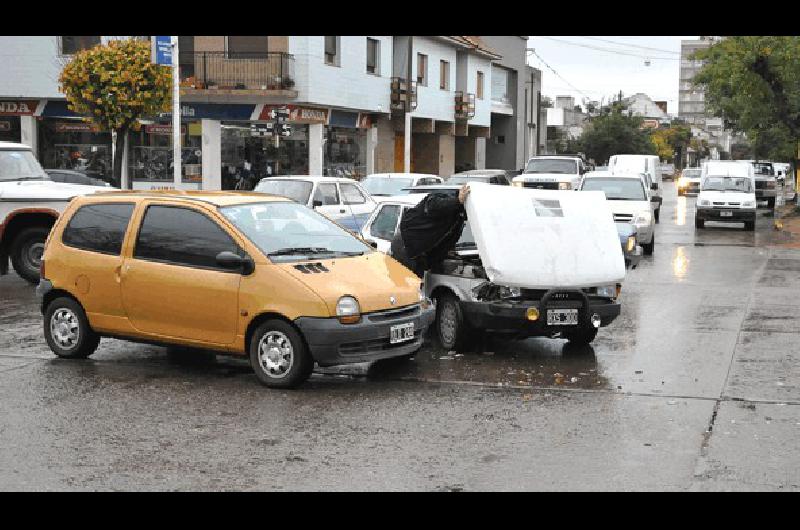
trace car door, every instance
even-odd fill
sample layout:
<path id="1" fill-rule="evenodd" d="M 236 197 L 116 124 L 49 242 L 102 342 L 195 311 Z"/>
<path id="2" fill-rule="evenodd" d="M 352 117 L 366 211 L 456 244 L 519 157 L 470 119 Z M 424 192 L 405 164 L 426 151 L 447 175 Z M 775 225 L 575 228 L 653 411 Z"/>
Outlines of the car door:
<path id="1" fill-rule="evenodd" d="M 391 248 L 391 242 L 395 235 L 400 217 L 401 210 L 401 206 L 396 204 L 381 204 L 378 208 L 378 212 L 373 218 L 368 228 L 367 233 L 368 239 L 375 241 L 377 244 L 377 249 L 388 254 Z"/>
<path id="2" fill-rule="evenodd" d="M 241 254 L 242 250 L 233 237 L 207 213 L 192 205 L 146 203 L 130 256 L 123 263 L 121 275 L 122 302 L 129 322 L 137 331 L 156 338 L 174 338 L 190 339 L 212 345 L 228 345 L 234 342 L 238 318 L 238 293 L 241 274 L 221 267 L 216 262 L 216 254 L 225 251 Z"/>
<path id="3" fill-rule="evenodd" d="M 314 191 L 312 198 L 314 209 L 320 213 L 333 220 L 339 219 L 345 216 L 346 210 L 340 202 L 340 197 L 338 189 L 335 182 L 318 182 Z"/>

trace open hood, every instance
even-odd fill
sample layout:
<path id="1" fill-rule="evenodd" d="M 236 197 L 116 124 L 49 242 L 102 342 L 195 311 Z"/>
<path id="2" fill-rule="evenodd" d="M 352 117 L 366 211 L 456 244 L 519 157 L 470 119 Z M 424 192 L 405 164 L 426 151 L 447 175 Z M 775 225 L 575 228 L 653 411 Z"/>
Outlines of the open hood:
<path id="1" fill-rule="evenodd" d="M 507 286 L 545 289 L 590 287 L 623 281 L 625 274 L 625 263 L 612 213 L 602 191 L 558 191 L 515 188 L 472 182 L 465 208 L 483 265 L 490 281 Z"/>

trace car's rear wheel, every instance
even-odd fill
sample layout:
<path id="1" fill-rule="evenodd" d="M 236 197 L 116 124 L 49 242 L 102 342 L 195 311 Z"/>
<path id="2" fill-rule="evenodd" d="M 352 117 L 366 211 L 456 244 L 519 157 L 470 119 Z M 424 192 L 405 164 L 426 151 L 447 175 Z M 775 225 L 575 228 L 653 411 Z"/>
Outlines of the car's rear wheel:
<path id="1" fill-rule="evenodd" d="M 439 340 L 443 348 L 447 350 L 454 350 L 458 351 L 463 350 L 470 341 L 474 334 L 473 330 L 464 317 L 458 298 L 450 293 L 445 293 L 437 296 L 436 313 L 436 329 Z"/>
<path id="2" fill-rule="evenodd" d="M 653 233 L 650 243 L 641 245 L 643 250 L 643 254 L 646 255 L 652 255 L 654 251 L 655 240 L 655 236 Z"/>
<path id="3" fill-rule="evenodd" d="M 40 269 L 42 256 L 45 248 L 45 243 L 49 233 L 49 229 L 44 227 L 32 227 L 22 230 L 14 239 L 10 248 L 10 256 L 12 264 L 17 274 L 30 283 L 37 284 L 40 278 Z"/>
<path id="4" fill-rule="evenodd" d="M 259 381 L 266 386 L 273 388 L 295 388 L 307 380 L 313 371 L 314 361 L 302 338 L 295 328 L 285 321 L 275 319 L 266 321 L 257 327 L 251 338 L 249 348 L 250 363 Z"/>
<path id="5" fill-rule="evenodd" d="M 100 337 L 91 328 L 85 313 L 80 304 L 72 298 L 64 297 L 59 297 L 48 304 L 44 317 L 44 333 L 46 341 L 51 350 L 59 357 L 74 359 L 85 358 L 92 354 L 98 348 Z"/>
<path id="6" fill-rule="evenodd" d="M 656 223 L 659 223 L 660 211 L 660 205 L 654 212 L 654 218 Z"/>

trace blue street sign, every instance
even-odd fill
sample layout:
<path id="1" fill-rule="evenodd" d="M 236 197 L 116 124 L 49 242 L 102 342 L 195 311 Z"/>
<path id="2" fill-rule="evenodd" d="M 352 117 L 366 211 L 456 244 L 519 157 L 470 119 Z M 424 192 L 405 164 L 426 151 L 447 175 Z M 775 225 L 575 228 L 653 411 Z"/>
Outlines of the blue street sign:
<path id="1" fill-rule="evenodd" d="M 172 49 L 171 36 L 153 36 L 151 40 L 152 46 L 152 52 L 151 59 L 153 64 L 172 66 Z"/>

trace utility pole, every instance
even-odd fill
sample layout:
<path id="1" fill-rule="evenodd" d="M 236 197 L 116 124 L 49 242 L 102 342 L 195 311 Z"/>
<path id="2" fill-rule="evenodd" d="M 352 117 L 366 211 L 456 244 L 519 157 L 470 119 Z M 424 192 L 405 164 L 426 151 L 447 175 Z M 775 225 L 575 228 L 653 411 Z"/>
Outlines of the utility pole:
<path id="1" fill-rule="evenodd" d="M 408 36 L 408 52 L 406 86 L 406 90 L 404 124 L 404 163 L 403 165 L 405 174 L 411 172 L 410 164 L 411 162 L 411 126 L 412 122 L 411 111 L 412 82 L 413 62 L 413 36 Z"/>
<path id="2" fill-rule="evenodd" d="M 182 182 L 181 159 L 181 131 L 180 98 L 179 53 L 178 36 L 172 36 L 173 91 L 172 125 L 173 147 L 173 176 L 175 189 L 180 189 Z"/>

